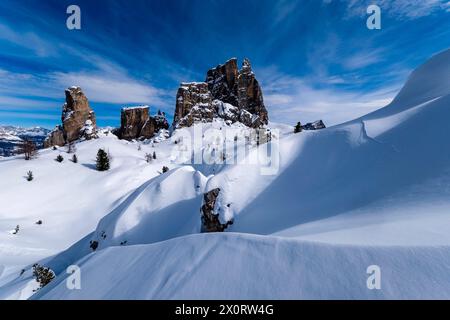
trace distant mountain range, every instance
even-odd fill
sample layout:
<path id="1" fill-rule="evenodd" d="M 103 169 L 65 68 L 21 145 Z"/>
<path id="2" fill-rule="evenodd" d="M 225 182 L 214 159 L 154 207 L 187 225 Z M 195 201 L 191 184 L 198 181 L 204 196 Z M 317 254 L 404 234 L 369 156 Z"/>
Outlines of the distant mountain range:
<path id="1" fill-rule="evenodd" d="M 50 131 L 50 130 L 45 128 L 39 127 L 26 128 L 13 126 L 0 126 L 0 156 L 9 156 L 13 155 L 14 151 L 18 146 L 23 139 L 28 139 L 34 141 L 39 149 L 43 146 L 43 142 Z"/>

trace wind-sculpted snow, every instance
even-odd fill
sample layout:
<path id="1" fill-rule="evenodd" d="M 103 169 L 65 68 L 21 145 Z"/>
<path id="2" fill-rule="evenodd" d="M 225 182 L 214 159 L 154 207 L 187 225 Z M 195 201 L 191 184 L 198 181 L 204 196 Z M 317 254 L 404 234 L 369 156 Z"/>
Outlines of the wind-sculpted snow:
<path id="1" fill-rule="evenodd" d="M 376 117 L 383 117 L 397 113 L 405 110 L 410 109 L 422 104 L 450 94 L 450 49 L 437 54 L 431 58 L 425 63 L 412 72 L 406 83 L 391 103 L 386 107 L 375 111 L 362 118 L 369 119 Z"/>
<path id="2" fill-rule="evenodd" d="M 90 255 L 78 262 L 82 271 L 81 290 L 68 290 L 65 283 L 67 275 L 63 275 L 36 295 L 32 299 L 325 299 L 387 299 L 450 298 L 450 248 L 446 247 L 344 246 L 289 240 L 281 238 L 223 233 L 186 236 L 155 244 L 124 247 L 112 247 Z M 367 268 L 375 263 L 380 267 L 382 274 L 380 290 L 369 290 L 367 286 Z"/>
<path id="3" fill-rule="evenodd" d="M 199 205 L 203 192 L 206 179 L 202 174 L 191 167 L 187 166 L 175 170 L 150 180 L 137 189 L 109 214 L 101 220 L 91 240 L 99 242 L 99 248 L 115 245 L 150 243 L 169 239 L 174 237 L 192 233 L 200 232 Z"/>
<path id="4" fill-rule="evenodd" d="M 434 56 L 412 73 L 405 85 L 401 90 L 392 103 L 392 108 L 406 108 L 423 103 L 430 100 L 450 94 L 450 50 L 446 50 Z"/>

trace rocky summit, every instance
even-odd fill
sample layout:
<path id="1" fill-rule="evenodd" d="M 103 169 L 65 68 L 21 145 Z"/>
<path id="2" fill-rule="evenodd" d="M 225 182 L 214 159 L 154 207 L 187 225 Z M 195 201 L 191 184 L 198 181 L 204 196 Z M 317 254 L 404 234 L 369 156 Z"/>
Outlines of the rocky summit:
<path id="1" fill-rule="evenodd" d="M 153 135 L 161 129 L 168 129 L 169 125 L 166 119 L 165 114 L 159 111 L 157 115 L 153 117 L 150 116 L 149 110 L 149 106 L 137 106 L 135 107 L 128 107 L 122 108 L 121 115 L 121 126 L 116 133 L 119 138 L 127 140 L 140 139 L 147 139 L 153 137 Z"/>
<path id="2" fill-rule="evenodd" d="M 173 124 L 174 128 L 191 126 L 195 122 L 210 122 L 214 117 L 222 118 L 228 122 L 233 123 L 238 121 L 250 127 L 257 128 L 267 124 L 268 122 L 268 114 L 264 104 L 262 90 L 252 70 L 250 61 L 245 58 L 240 71 L 237 66 L 237 58 L 229 59 L 225 64 L 216 67 L 208 71 L 205 82 L 182 83 L 177 93 L 176 102 L 176 106 Z"/>
<path id="3" fill-rule="evenodd" d="M 95 113 L 91 108 L 88 100 L 80 87 L 73 86 L 65 90 L 65 97 L 66 101 L 62 108 L 62 117 L 61 115 L 62 124 L 57 126 L 48 136 L 44 143 L 45 147 L 55 146 L 56 145 L 61 146 L 81 138 L 90 139 L 96 137 L 96 126 Z"/>

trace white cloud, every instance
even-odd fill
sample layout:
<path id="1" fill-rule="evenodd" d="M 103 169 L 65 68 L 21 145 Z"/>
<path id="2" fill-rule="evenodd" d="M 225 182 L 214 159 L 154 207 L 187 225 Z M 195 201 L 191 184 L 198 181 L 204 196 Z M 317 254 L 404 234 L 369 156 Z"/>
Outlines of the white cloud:
<path id="1" fill-rule="evenodd" d="M 381 50 L 372 50 L 374 51 L 362 52 L 358 53 L 351 56 L 343 60 L 342 64 L 346 69 L 351 70 L 362 68 L 376 63 L 381 61 L 382 59 L 382 54 Z"/>
<path id="2" fill-rule="evenodd" d="M 51 56 L 55 54 L 54 50 L 55 46 L 47 42 L 33 32 L 19 32 L 3 24 L 0 24 L 0 39 L 5 40 L 15 45 L 20 46 L 26 49 L 33 51 L 33 53 L 40 57 L 46 57 Z"/>
<path id="3" fill-rule="evenodd" d="M 264 91 L 264 100 L 269 112 L 272 121 L 288 123 L 293 123 L 297 121 L 306 122 L 322 119 L 329 126 L 345 122 L 366 114 L 385 106 L 391 102 L 393 98 L 400 88 L 400 85 L 394 85 L 386 88 L 374 90 L 366 93 L 359 93 L 336 88 L 332 86 L 328 88 L 315 88 L 313 84 L 307 79 L 289 76 L 281 73 L 273 69 L 266 69 L 259 73 L 261 76 L 261 81 Z"/>
<path id="4" fill-rule="evenodd" d="M 17 108 L 24 109 L 50 109 L 55 107 L 55 103 L 41 100 L 60 100 L 62 105 L 64 98 L 64 89 L 71 86 L 76 85 L 81 87 L 92 104 L 99 103 L 124 104 L 148 104 L 162 109 L 167 103 L 167 98 L 170 93 L 155 87 L 150 84 L 139 81 L 128 75 L 123 69 L 105 61 L 96 61 L 99 70 L 93 70 L 89 72 L 56 72 L 40 75 L 16 73 L 0 69 L 0 109 L 4 110 Z"/>
<path id="5" fill-rule="evenodd" d="M 111 77 L 107 74 L 69 73 L 62 73 L 58 72 L 50 75 L 50 79 L 54 82 L 57 87 L 66 88 L 75 85 L 82 88 L 89 100 L 97 102 L 120 104 L 127 104 L 131 103 L 146 104 L 160 106 L 164 104 L 163 96 L 167 93 L 152 86 L 135 80 L 125 75 Z"/>
<path id="6" fill-rule="evenodd" d="M 17 97 L 13 97 L 5 95 L 0 94 L 0 110 L 17 110 L 22 109 L 20 110 L 34 109 L 47 110 L 54 109 L 56 103 L 50 103 L 47 101 L 41 101 L 33 99 L 29 99 Z"/>
<path id="7" fill-rule="evenodd" d="M 60 116 L 58 115 L 53 115 L 38 113 L 24 113 L 5 111 L 1 111 L 0 109 L 0 118 L 4 117 L 4 118 L 8 117 L 18 119 L 29 119 L 50 120 L 55 120 L 55 124 L 59 119 L 60 121 Z"/>
<path id="8" fill-rule="evenodd" d="M 277 2 L 274 8 L 273 18 L 272 22 L 273 26 L 275 26 L 282 22 L 285 22 L 286 18 L 295 10 L 299 3 L 296 1 L 286 0 L 282 0 Z"/>
<path id="9" fill-rule="evenodd" d="M 369 0 L 344 0 L 347 4 L 347 11 L 350 17 L 353 16 L 363 16 L 367 15 L 366 10 L 369 5 L 374 4 L 378 5 L 382 9 L 382 14 L 386 14 L 390 17 L 400 20 L 411 20 L 422 17 L 428 16 L 440 10 L 445 10 L 448 5 L 448 0 L 379 0 L 375 1 Z"/>
<path id="10" fill-rule="evenodd" d="M 450 1 L 448 1 L 448 2 L 444 4 L 444 8 L 446 9 L 446 12 L 450 12 Z"/>

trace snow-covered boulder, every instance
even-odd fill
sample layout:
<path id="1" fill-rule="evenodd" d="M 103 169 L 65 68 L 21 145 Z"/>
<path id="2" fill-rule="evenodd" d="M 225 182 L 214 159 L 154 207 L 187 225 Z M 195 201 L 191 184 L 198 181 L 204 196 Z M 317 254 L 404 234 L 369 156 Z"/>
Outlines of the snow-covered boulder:
<path id="1" fill-rule="evenodd" d="M 233 224 L 233 220 L 228 221 L 225 223 L 221 223 L 219 216 L 221 216 L 215 211 L 220 210 L 220 206 L 217 200 L 221 191 L 220 188 L 216 188 L 205 193 L 203 199 L 203 204 L 201 208 L 202 216 L 201 218 L 202 222 L 202 232 L 223 232 L 228 226 Z"/>

